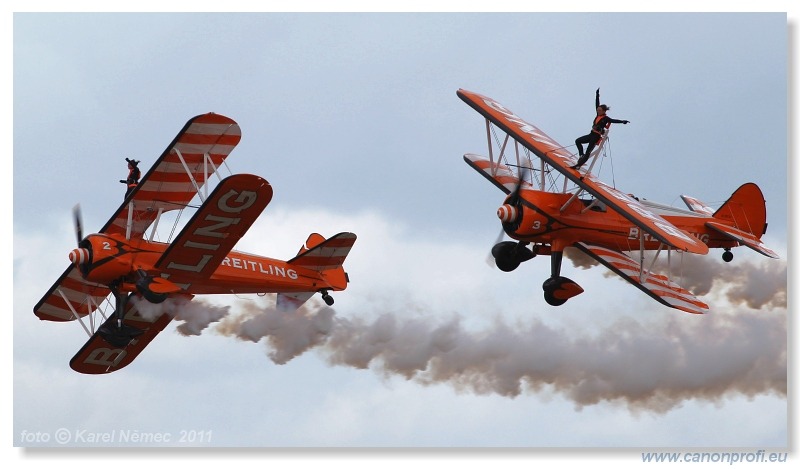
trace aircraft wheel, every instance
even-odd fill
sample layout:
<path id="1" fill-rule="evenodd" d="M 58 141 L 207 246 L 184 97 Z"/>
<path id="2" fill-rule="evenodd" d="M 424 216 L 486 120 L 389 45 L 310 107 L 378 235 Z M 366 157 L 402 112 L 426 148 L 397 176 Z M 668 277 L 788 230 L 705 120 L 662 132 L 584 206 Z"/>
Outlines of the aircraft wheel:
<path id="1" fill-rule="evenodd" d="M 510 258 L 506 257 L 499 257 L 495 259 L 496 266 L 502 271 L 506 272 L 510 272 L 516 269 L 520 264 L 520 262 Z"/>
<path id="2" fill-rule="evenodd" d="M 723 261 L 727 262 L 731 262 L 733 258 L 734 257 L 732 252 L 730 250 L 726 250 L 722 255 L 722 257 Z"/>
<path id="3" fill-rule="evenodd" d="M 334 304 L 334 300 L 329 294 L 325 293 L 323 293 L 322 297 L 327 306 L 331 306 Z"/>
<path id="4" fill-rule="evenodd" d="M 561 299 L 555 298 L 552 291 L 545 291 L 544 294 L 544 298 L 547 303 L 552 306 L 560 306 L 564 304 L 568 300 L 564 299 Z"/>
<path id="5" fill-rule="evenodd" d="M 516 269 L 520 264 L 522 260 L 518 254 L 517 247 L 518 243 L 510 241 L 506 241 L 497 244 L 493 247 L 491 253 L 495 260 L 495 264 L 501 271 L 510 272 Z"/>

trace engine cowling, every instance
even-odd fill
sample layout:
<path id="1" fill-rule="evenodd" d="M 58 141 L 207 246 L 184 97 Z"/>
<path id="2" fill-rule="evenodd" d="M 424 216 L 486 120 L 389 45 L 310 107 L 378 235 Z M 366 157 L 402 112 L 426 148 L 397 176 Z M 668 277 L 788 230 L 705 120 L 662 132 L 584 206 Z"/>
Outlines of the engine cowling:
<path id="1" fill-rule="evenodd" d="M 514 223 L 518 218 L 519 213 L 518 208 L 510 204 L 505 204 L 497 209 L 497 215 L 501 222 L 505 224 L 510 223 Z"/>
<path id="2" fill-rule="evenodd" d="M 91 281 L 103 284 L 107 284 L 131 273 L 132 267 L 132 260 L 131 255 L 133 250 L 126 241 L 103 234 L 94 234 L 87 237 L 81 241 L 78 247 L 69 253 L 70 262 L 78 268 L 85 279 Z"/>

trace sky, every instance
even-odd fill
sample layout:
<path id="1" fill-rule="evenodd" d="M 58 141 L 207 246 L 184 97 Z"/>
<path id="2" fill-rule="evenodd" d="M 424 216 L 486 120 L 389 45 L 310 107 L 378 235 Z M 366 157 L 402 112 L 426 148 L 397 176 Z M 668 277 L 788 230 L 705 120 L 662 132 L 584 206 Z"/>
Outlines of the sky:
<path id="1" fill-rule="evenodd" d="M 583 457 L 601 449 L 637 453 L 649 448 L 786 448 L 791 434 L 786 382 L 788 211 L 789 30 L 786 13 L 303 13 L 179 14 L 17 13 L 13 14 L 13 426 L 10 432 L 14 447 L 108 447 L 94 439 L 129 432 L 170 437 L 165 446 L 284 448 L 513 448 L 548 457 Z M 236 249 L 282 259 L 292 258 L 309 233 L 355 232 L 359 237 L 345 265 L 352 281 L 330 309 L 315 301 L 294 318 L 276 317 L 269 309 L 274 297 L 204 297 L 200 304 L 225 316 L 196 335 L 182 335 L 175 320 L 129 367 L 107 376 L 82 376 L 67 366 L 87 337 L 79 325 L 41 322 L 31 308 L 64 270 L 74 242 L 70 210 L 80 202 L 86 231 L 99 230 L 123 200 L 126 156 L 149 168 L 189 118 L 207 112 L 221 113 L 238 121 L 243 138 L 227 161 L 232 172 L 263 175 L 272 185 L 275 197 Z M 686 259 L 683 279 L 713 310 L 702 318 L 663 307 L 599 266 L 584 268 L 578 260 L 565 263 L 563 272 L 587 291 L 557 309 L 544 303 L 540 284 L 549 274 L 549 259 L 536 258 L 510 274 L 488 267 L 485 259 L 500 228 L 494 213 L 504 195 L 463 162 L 464 153 L 486 153 L 485 121 L 455 95 L 459 87 L 490 96 L 567 146 L 589 129 L 597 87 L 612 116 L 632 123 L 613 128 L 603 178 L 622 190 L 650 200 L 681 206 L 681 193 L 718 206 L 743 182 L 756 182 L 766 195 L 769 229 L 763 240 L 782 257 L 772 261 L 740 247 L 732 264 L 722 264 L 716 251 L 701 259 Z M 28 449 L 21 458 L 34 464 L 63 453 Z M 70 433 L 67 445 L 53 443 L 62 429 Z"/>

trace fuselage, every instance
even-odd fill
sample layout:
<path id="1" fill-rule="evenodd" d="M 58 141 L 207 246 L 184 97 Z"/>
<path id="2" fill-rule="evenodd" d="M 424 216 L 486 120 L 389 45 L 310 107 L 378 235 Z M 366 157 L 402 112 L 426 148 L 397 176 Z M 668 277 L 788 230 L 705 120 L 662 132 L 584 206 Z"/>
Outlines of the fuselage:
<path id="1" fill-rule="evenodd" d="M 561 248 L 582 241 L 620 251 L 647 250 L 656 250 L 663 247 L 662 243 L 618 213 L 608 209 L 600 201 L 581 199 L 567 193 L 555 193 L 526 189 L 522 189 L 516 199 L 512 195 L 506 199 L 505 205 L 515 205 L 520 212 L 514 222 L 504 223 L 503 227 L 508 235 L 517 240 L 538 244 L 552 245 L 556 242 Z M 687 211 L 645 201 L 640 201 L 647 208 L 673 225 L 701 241 L 711 248 L 730 248 L 736 246 L 735 242 L 721 236 L 706 227 L 705 222 L 715 219 L 707 215 Z"/>
<path id="2" fill-rule="evenodd" d="M 189 270 L 183 273 L 173 271 L 164 275 L 157 265 L 170 244 L 143 240 L 126 240 L 122 236 L 110 234 L 95 234 L 87 237 L 80 243 L 80 247 L 72 252 L 70 256 L 86 280 L 107 285 L 118 279 L 123 279 L 119 290 L 127 292 L 134 291 L 138 272 L 143 271 L 152 276 L 164 278 L 177 285 L 187 294 L 240 294 L 314 291 L 324 288 L 341 291 L 346 285 L 331 284 L 329 277 L 319 272 L 272 258 L 235 251 L 230 251 L 210 277 L 205 278 L 195 275 Z M 74 258 L 79 258 L 80 250 L 84 250 L 85 262 L 78 264 Z"/>

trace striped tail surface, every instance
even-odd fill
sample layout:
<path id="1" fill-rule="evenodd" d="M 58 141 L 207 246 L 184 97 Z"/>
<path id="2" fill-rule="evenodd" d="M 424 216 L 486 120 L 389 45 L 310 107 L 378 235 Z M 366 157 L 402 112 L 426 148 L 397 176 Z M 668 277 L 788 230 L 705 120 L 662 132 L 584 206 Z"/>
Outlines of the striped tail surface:
<path id="1" fill-rule="evenodd" d="M 339 291 L 345 289 L 349 281 L 348 274 L 344 271 L 343 264 L 357 238 L 354 233 L 343 232 L 326 239 L 322 236 L 315 233 L 310 236 L 296 257 L 288 261 L 288 264 L 319 272 L 326 283 L 316 291 L 308 292 L 281 293 L 277 294 L 277 307 L 282 310 L 293 311 L 300 307 L 318 291 L 322 292 L 326 303 L 333 304 L 327 292 L 329 290 Z"/>

